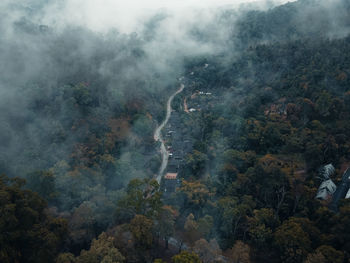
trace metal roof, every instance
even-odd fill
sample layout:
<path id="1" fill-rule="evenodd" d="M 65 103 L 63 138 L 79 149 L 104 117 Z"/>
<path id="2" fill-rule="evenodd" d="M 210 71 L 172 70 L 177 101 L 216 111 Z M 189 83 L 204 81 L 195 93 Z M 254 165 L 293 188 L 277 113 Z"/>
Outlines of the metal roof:
<path id="1" fill-rule="evenodd" d="M 167 179 L 172 180 L 177 179 L 177 173 L 168 173 L 165 175 L 165 179 Z"/>

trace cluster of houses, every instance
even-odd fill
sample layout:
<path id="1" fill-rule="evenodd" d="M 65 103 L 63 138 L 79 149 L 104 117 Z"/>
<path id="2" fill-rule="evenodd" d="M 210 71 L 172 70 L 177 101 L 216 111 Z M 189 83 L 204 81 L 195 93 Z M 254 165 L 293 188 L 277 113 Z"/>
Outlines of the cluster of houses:
<path id="1" fill-rule="evenodd" d="M 163 178 L 162 186 L 164 197 L 168 197 L 175 192 L 176 188 L 180 186 L 180 181 L 178 175 L 182 168 L 185 160 L 186 155 L 192 151 L 193 145 L 193 140 L 190 136 L 185 128 L 183 123 L 181 120 L 179 112 L 173 111 L 167 125 L 164 129 L 165 130 L 166 146 L 168 153 L 169 158 L 165 176 Z"/>
<path id="2" fill-rule="evenodd" d="M 181 119 L 181 114 L 173 109 L 170 119 L 164 129 L 166 148 L 168 152 L 168 157 L 169 157 L 165 175 L 163 178 L 161 185 L 165 198 L 170 197 L 176 190 L 176 188 L 180 186 L 180 181 L 178 175 L 184 166 L 186 155 L 193 150 L 194 139 L 191 137 L 190 132 L 185 126 L 184 122 Z M 184 104 L 184 111 L 188 113 L 198 111 L 209 110 L 215 102 L 216 104 L 218 99 L 210 92 L 204 91 L 198 91 L 190 97 L 190 105 L 187 105 L 185 97 Z M 194 75 L 193 71 L 190 75 Z M 205 65 L 207 68 L 209 65 Z"/>
<path id="3" fill-rule="evenodd" d="M 322 180 L 322 182 L 317 192 L 316 197 L 317 199 L 330 201 L 329 208 L 334 212 L 338 211 L 338 205 L 340 200 L 350 198 L 350 169 L 348 168 L 344 173 L 341 182 L 337 187 L 330 177 L 335 173 L 335 169 L 331 163 L 322 167 L 319 171 L 320 176 Z"/>
<path id="4" fill-rule="evenodd" d="M 206 110 L 210 110 L 211 107 L 216 103 L 218 103 L 218 98 L 214 96 L 211 92 L 201 91 L 197 91 L 189 97 L 188 105 L 184 107 L 189 109 L 184 111 L 189 112 L 187 113 L 193 112 Z M 185 104 L 187 100 L 185 98 Z"/>
<path id="5" fill-rule="evenodd" d="M 180 180 L 178 175 L 184 166 L 185 159 L 187 154 L 192 152 L 194 141 L 181 119 L 180 113 L 174 110 L 172 110 L 171 116 L 167 124 L 164 129 L 165 135 L 165 142 L 168 155 L 168 163 L 166 168 L 166 172 L 161 183 L 162 190 L 165 198 L 170 197 L 176 190 L 176 188 L 180 186 Z M 191 99 L 190 105 L 187 106 L 185 97 L 184 104 L 185 111 L 187 113 L 209 109 L 212 105 L 217 102 L 211 92 L 198 91 L 190 97 Z M 210 64 L 205 64 L 203 68 L 207 68 Z M 194 71 L 189 74 L 194 76 Z M 181 77 L 180 81 L 183 81 Z"/>

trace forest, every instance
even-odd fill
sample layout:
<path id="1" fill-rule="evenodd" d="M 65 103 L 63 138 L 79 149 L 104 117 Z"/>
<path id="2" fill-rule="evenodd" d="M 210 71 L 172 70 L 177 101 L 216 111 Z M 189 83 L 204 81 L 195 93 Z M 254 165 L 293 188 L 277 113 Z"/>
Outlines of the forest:
<path id="1" fill-rule="evenodd" d="M 206 27 L 190 24 L 174 50 L 167 49 L 173 38 L 157 44 L 163 36 L 162 25 L 168 15 L 157 15 L 138 33 L 125 34 L 113 30 L 104 35 L 80 26 L 69 26 L 60 29 L 38 23 L 30 17 L 38 16 L 32 9 L 10 4 L 6 8 L 17 15 L 10 15 L 0 6 L 0 60 L 4 61 L 0 67 L 0 159 L 0 263 L 126 263 L 131 262 L 214 263 L 257 263 L 261 262 L 312 263 L 350 263 L 350 199 L 341 199 L 336 211 L 329 208 L 331 200 L 317 200 L 315 196 L 322 181 L 318 171 L 323 165 L 332 164 L 336 169 L 331 179 L 339 186 L 343 174 L 350 165 L 350 3 L 346 0 L 300 0 L 263 9 L 221 10 L 213 16 Z M 185 89 L 176 96 L 172 104 L 193 143 L 193 150 L 186 155 L 178 175 L 181 182 L 173 193 L 165 195 L 162 180 L 159 184 L 155 179 L 162 161 L 153 133 L 159 123 L 164 119 L 168 97 L 179 88 L 181 76 L 185 82 Z M 185 103 L 198 108 L 186 113 Z"/>

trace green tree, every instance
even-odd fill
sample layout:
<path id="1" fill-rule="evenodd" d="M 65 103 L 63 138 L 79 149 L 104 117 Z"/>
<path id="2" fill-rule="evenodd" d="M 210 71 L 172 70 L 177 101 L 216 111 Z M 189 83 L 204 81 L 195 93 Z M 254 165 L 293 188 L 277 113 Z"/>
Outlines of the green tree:
<path id="1" fill-rule="evenodd" d="M 249 245 L 246 244 L 239 240 L 235 243 L 235 244 L 231 250 L 230 255 L 233 260 L 233 263 L 249 263 L 251 262 L 250 255 L 250 249 Z"/>
<path id="2" fill-rule="evenodd" d="M 272 230 L 269 228 L 264 224 L 255 224 L 251 226 L 250 226 L 248 232 L 249 230 L 249 234 L 252 240 L 257 247 L 262 248 L 268 246 L 269 246 L 270 243 L 272 239 Z"/>
<path id="3" fill-rule="evenodd" d="M 283 262 L 302 262 L 306 257 L 308 253 L 311 249 L 311 243 L 309 235 L 303 229 L 301 225 L 296 222 L 292 220 L 286 220 L 281 226 L 277 228 L 276 232 L 274 233 L 274 237 L 275 243 L 281 252 L 281 255 Z"/>
<path id="4" fill-rule="evenodd" d="M 337 250 L 330 246 L 324 245 L 322 245 L 316 249 L 316 253 L 320 253 L 324 256 L 325 260 L 326 263 L 343 263 L 344 259 L 344 255 L 343 252 Z"/>
<path id="5" fill-rule="evenodd" d="M 56 259 L 55 263 L 76 263 L 76 257 L 71 253 L 61 253 L 61 255 L 60 253 Z"/>
<path id="6" fill-rule="evenodd" d="M 203 237 L 209 239 L 210 235 L 212 231 L 211 230 L 213 229 L 214 221 L 213 217 L 209 215 L 205 215 L 204 217 L 198 219 L 198 230 L 202 238 Z"/>
<path id="7" fill-rule="evenodd" d="M 186 162 L 187 166 L 191 169 L 191 173 L 196 176 L 199 177 L 204 170 L 208 159 L 207 155 L 199 151 L 195 150 L 194 149 L 193 153 L 188 155 Z"/>
<path id="8" fill-rule="evenodd" d="M 88 86 L 82 83 L 79 84 L 74 86 L 73 89 L 73 95 L 76 102 L 79 106 L 84 107 L 90 106 L 93 100 L 92 96 L 91 95 L 90 90 Z"/>
<path id="9" fill-rule="evenodd" d="M 146 216 L 152 218 L 156 218 L 159 214 L 163 205 L 161 199 L 161 193 L 159 190 L 159 185 L 156 180 L 152 180 L 146 179 L 142 180 L 138 179 L 134 179 L 129 182 L 126 191 L 126 196 L 118 202 L 118 207 L 116 213 L 117 221 L 122 222 L 127 222 L 133 218 L 137 214 Z"/>
<path id="10" fill-rule="evenodd" d="M 153 224 L 152 220 L 142 215 L 136 215 L 131 221 L 129 225 L 130 232 L 131 232 L 135 240 L 135 246 L 141 249 L 147 249 L 151 247 L 153 243 L 153 237 L 152 232 L 153 228 Z"/>
<path id="11" fill-rule="evenodd" d="M 218 244 L 215 239 L 211 240 L 209 243 L 204 239 L 200 239 L 195 242 L 195 243 L 193 247 L 193 251 L 197 254 L 203 263 L 210 263 L 217 262 L 222 252 Z"/>
<path id="12" fill-rule="evenodd" d="M 347 200 L 343 200 L 339 207 L 339 212 L 332 217 L 331 221 L 331 225 L 330 232 L 333 236 L 332 241 L 332 246 L 333 246 L 338 249 L 344 251 L 350 251 L 350 229 L 347 227 L 350 223 L 350 199 L 345 199 Z"/>
<path id="13" fill-rule="evenodd" d="M 251 214 L 255 206 L 255 202 L 253 200 L 251 196 L 243 196 L 241 200 L 237 199 L 238 198 L 227 197 L 220 199 L 218 202 L 220 224 L 219 222 L 221 232 L 223 237 L 225 237 L 228 243 L 225 245 L 231 246 L 235 240 L 240 235 L 242 229 L 241 226 L 245 224 L 248 218 L 247 216 Z"/>
<path id="14" fill-rule="evenodd" d="M 195 209 L 202 208 L 204 207 L 213 195 L 209 190 L 206 185 L 198 181 L 189 181 L 183 180 L 180 188 L 179 191 L 185 195 L 185 206 L 191 207 Z"/>
<path id="15" fill-rule="evenodd" d="M 257 164 L 253 175 L 255 180 L 256 192 L 257 198 L 263 201 L 266 206 L 274 208 L 276 216 L 278 215 L 281 208 L 285 201 L 286 194 L 288 190 L 288 186 L 287 177 L 285 173 L 281 169 L 280 165 L 281 161 L 273 155 L 268 154 L 259 159 Z"/>
<path id="16" fill-rule="evenodd" d="M 184 251 L 179 254 L 172 257 L 172 262 L 175 263 L 201 263 L 199 256 L 194 253 L 186 252 L 188 251 Z"/>
<path id="17" fill-rule="evenodd" d="M 195 241 L 199 239 L 200 236 L 198 230 L 198 223 L 197 223 L 193 214 L 189 214 L 186 219 L 185 226 L 184 224 L 185 236 L 186 240 L 192 245 Z"/>
<path id="18" fill-rule="evenodd" d="M 176 210 L 169 206 L 163 206 L 162 210 L 161 211 L 157 220 L 157 225 L 155 226 L 158 231 L 160 237 L 164 239 L 166 243 L 166 249 L 168 249 L 168 241 L 170 237 L 174 234 L 175 230 L 174 225 L 175 227 L 175 220 L 178 215 L 178 213 Z"/>
<path id="19" fill-rule="evenodd" d="M 316 101 L 315 107 L 319 114 L 323 117 L 327 117 L 330 115 L 330 111 L 332 104 L 332 100 L 331 96 L 327 91 L 323 91 L 319 96 L 319 97 Z"/>
<path id="20" fill-rule="evenodd" d="M 58 192 L 56 191 L 55 182 L 55 177 L 53 173 L 49 171 L 38 171 L 28 174 L 27 178 L 27 182 L 28 188 L 35 192 L 40 193 L 38 194 L 49 202 L 53 200 L 58 196 Z"/>
<path id="21" fill-rule="evenodd" d="M 46 202 L 37 194 L 29 190 L 25 190 L 21 189 L 25 182 L 24 180 L 16 178 L 10 179 L 5 176 L 0 176 L 0 261 L 5 263 L 16 262 L 22 262 L 26 263 L 33 262 L 41 263 L 53 262 L 67 235 L 67 222 L 59 218 L 54 218 L 48 215 L 45 210 L 47 206 Z"/>
<path id="22" fill-rule="evenodd" d="M 104 232 L 99 235 L 98 239 L 93 239 L 89 251 L 82 250 L 80 255 L 81 256 L 77 257 L 76 263 L 120 263 L 124 262 L 125 258 L 114 245 L 114 237 L 109 236 Z"/>
<path id="23" fill-rule="evenodd" d="M 69 221 L 69 226 L 70 230 L 69 234 L 72 241 L 76 244 L 88 244 L 92 238 L 96 236 L 98 230 L 94 227 L 98 224 L 96 218 L 97 214 L 93 211 L 93 204 L 88 201 L 84 201 L 79 207 L 75 208 L 71 217 Z"/>
<path id="24" fill-rule="evenodd" d="M 326 259 L 325 258 L 322 253 L 318 252 L 314 253 L 312 253 L 308 254 L 308 255 L 305 261 L 303 262 L 306 263 L 327 263 Z"/>
<path id="25" fill-rule="evenodd" d="M 278 226 L 279 222 L 275 215 L 273 209 L 264 208 L 253 211 L 254 216 L 248 219 L 249 228 L 248 229 L 248 233 L 254 244 L 259 248 L 268 248 L 273 238 L 273 229 Z"/>

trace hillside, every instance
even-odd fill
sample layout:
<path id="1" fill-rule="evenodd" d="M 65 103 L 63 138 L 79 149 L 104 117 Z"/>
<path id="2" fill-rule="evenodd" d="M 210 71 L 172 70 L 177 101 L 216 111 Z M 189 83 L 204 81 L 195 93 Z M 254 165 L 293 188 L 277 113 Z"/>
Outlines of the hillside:
<path id="1" fill-rule="evenodd" d="M 140 26 L 137 33 L 126 34 L 113 29 L 103 34 L 80 25 L 40 24 L 39 14 L 51 9 L 46 6 L 50 1 L 39 1 L 30 8 L 11 4 L 0 19 L 0 59 L 5 62 L 0 67 L 0 168 L 0 260 L 5 263 L 16 262 L 94 263 L 105 262 L 222 262 L 245 263 L 255 262 L 350 263 L 350 201 L 343 196 L 335 202 L 333 191 L 321 200 L 316 198 L 320 184 L 330 179 L 339 189 L 342 182 L 349 188 L 350 184 L 342 176 L 350 164 L 350 5 L 346 0 L 300 0 L 267 8 L 220 9 L 214 13 L 202 11 L 178 18 L 173 14 L 159 13 Z M 336 169 L 323 179 L 324 171 L 319 169 L 330 163 Z"/>

